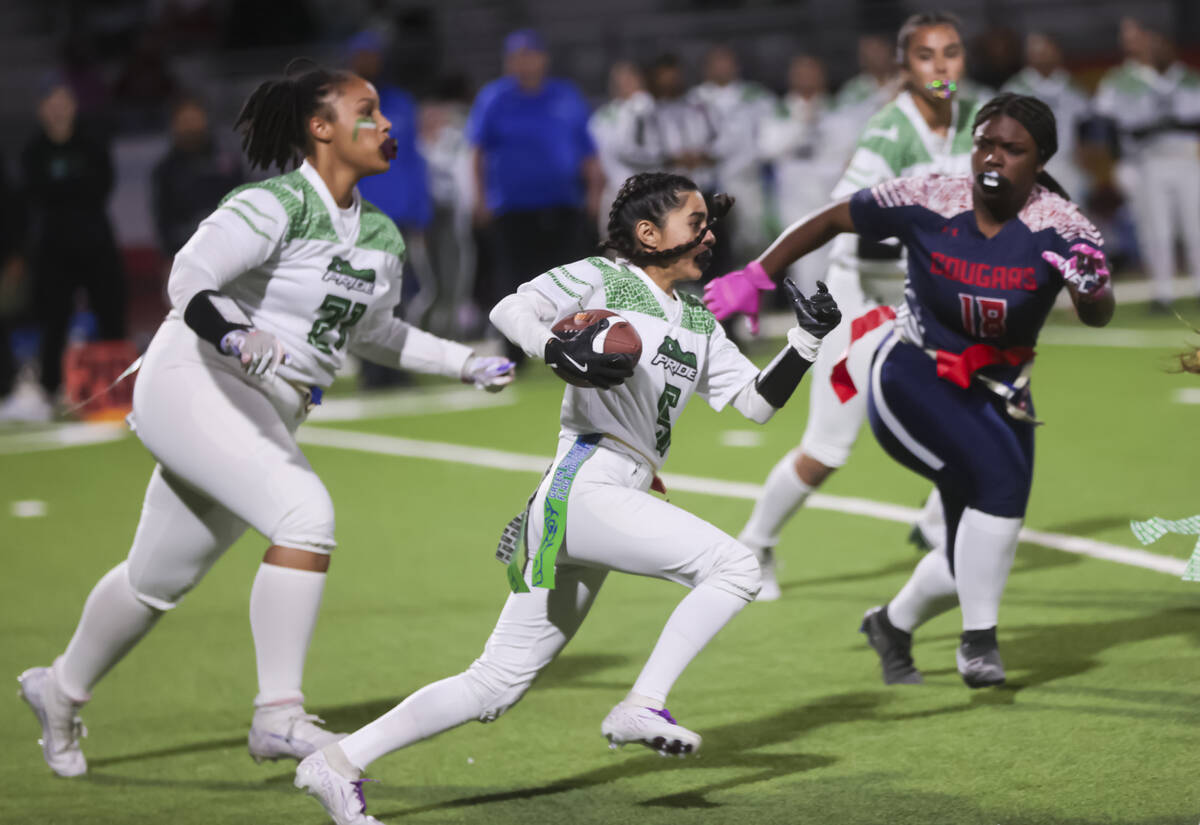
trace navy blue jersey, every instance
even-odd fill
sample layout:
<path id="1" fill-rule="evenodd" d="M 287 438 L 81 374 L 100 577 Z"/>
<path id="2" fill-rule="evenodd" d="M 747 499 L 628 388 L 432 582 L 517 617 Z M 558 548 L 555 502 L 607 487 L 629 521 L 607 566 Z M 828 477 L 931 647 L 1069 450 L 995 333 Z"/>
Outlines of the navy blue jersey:
<path id="1" fill-rule="evenodd" d="M 1040 330 L 1064 282 L 1060 273 L 1040 256 L 1047 249 L 1069 259 L 1071 245 L 1083 242 L 1099 248 L 1103 242 L 1099 232 L 1072 203 L 1037 185 L 1019 214 L 990 239 L 977 229 L 972 200 L 972 177 L 925 176 L 890 180 L 853 194 L 849 206 L 857 233 L 870 239 L 899 238 L 909 251 L 905 311 L 898 318 L 906 338 L 926 348 L 958 353 L 980 342 L 1001 348 L 1034 346 Z"/>

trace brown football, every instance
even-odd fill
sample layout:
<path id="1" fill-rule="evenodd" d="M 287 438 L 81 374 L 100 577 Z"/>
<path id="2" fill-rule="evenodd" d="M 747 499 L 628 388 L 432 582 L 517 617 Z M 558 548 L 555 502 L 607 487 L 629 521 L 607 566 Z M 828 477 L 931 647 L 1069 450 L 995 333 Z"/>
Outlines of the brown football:
<path id="1" fill-rule="evenodd" d="M 612 353 L 632 353 L 635 363 L 640 359 L 642 351 L 642 343 L 639 335 L 632 325 L 614 312 L 604 309 L 594 309 L 570 314 L 556 322 L 551 330 L 564 340 L 570 336 L 564 334 L 584 329 L 606 318 L 610 319 L 608 328 L 599 332 L 593 341 L 593 347 L 596 352 Z M 563 379 L 580 386 L 591 386 L 572 381 L 564 374 Z"/>

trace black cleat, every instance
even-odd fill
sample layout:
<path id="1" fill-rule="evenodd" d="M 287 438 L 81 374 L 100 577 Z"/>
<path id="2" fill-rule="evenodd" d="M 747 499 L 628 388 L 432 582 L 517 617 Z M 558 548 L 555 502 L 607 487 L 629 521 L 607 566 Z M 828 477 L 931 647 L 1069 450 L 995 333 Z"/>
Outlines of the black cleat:
<path id="1" fill-rule="evenodd" d="M 1006 680 L 1005 670 L 999 653 L 995 627 L 985 630 L 965 631 L 962 635 L 962 641 L 956 653 L 957 668 L 967 686 L 971 688 L 979 688 L 1003 684 Z"/>
<path id="2" fill-rule="evenodd" d="M 880 659 L 884 684 L 923 684 L 923 678 L 915 666 L 911 655 L 912 635 L 893 626 L 887 616 L 885 606 L 871 608 L 866 612 L 859 630 L 867 636 L 868 642 Z"/>
<path id="3" fill-rule="evenodd" d="M 919 524 L 914 524 L 907 538 L 908 543 L 912 545 L 921 553 L 927 553 L 933 548 L 933 544 L 927 539 Z"/>

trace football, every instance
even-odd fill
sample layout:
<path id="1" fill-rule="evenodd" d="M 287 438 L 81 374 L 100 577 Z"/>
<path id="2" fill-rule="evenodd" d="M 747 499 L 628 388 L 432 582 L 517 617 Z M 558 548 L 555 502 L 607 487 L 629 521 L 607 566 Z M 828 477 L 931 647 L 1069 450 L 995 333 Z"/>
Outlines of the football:
<path id="1" fill-rule="evenodd" d="M 606 318 L 610 319 L 608 327 L 597 334 L 593 340 L 593 350 L 598 353 L 623 354 L 631 354 L 635 364 L 640 360 L 642 349 L 641 339 L 634 327 L 616 313 L 605 309 L 594 309 L 570 314 L 555 323 L 551 330 L 561 339 L 570 339 L 574 333 L 587 328 Z M 564 375 L 564 380 L 570 380 Z M 590 386 L 584 384 L 576 386 Z"/>

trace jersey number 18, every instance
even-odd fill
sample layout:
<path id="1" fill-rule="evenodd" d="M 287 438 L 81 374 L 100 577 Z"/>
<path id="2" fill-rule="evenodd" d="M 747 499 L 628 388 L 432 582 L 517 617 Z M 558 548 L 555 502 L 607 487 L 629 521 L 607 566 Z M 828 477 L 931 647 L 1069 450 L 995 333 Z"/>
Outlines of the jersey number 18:
<path id="1" fill-rule="evenodd" d="M 964 293 L 958 293 L 962 315 L 963 328 L 969 336 L 984 338 L 999 338 L 1004 336 L 1006 329 L 1007 300 L 982 297 Z"/>

